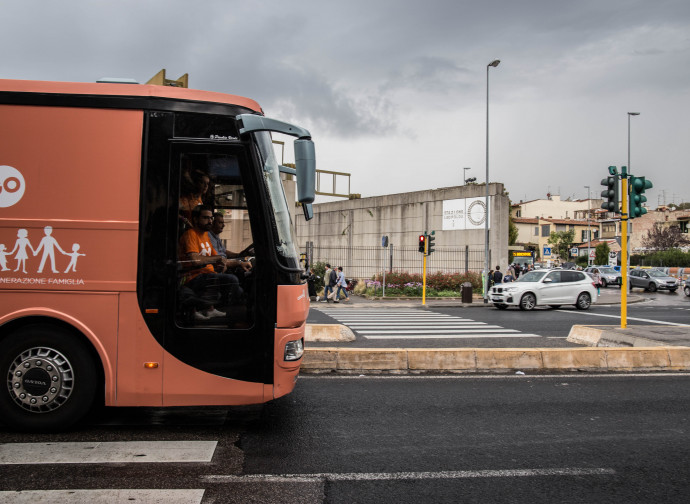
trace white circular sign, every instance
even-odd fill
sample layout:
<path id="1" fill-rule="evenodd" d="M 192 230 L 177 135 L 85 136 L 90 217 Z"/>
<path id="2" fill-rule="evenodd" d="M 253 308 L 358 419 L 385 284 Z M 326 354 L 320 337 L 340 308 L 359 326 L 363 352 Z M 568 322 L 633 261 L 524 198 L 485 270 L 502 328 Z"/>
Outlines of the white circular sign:
<path id="1" fill-rule="evenodd" d="M 25 182 L 21 173 L 16 169 L 10 166 L 2 165 L 0 168 L 0 207 L 9 207 L 20 201 L 25 191 Z"/>
<path id="2" fill-rule="evenodd" d="M 467 211 L 467 216 L 471 223 L 476 226 L 480 225 L 484 223 L 486 218 L 486 207 L 485 202 L 481 201 L 473 201 L 470 205 Z"/>

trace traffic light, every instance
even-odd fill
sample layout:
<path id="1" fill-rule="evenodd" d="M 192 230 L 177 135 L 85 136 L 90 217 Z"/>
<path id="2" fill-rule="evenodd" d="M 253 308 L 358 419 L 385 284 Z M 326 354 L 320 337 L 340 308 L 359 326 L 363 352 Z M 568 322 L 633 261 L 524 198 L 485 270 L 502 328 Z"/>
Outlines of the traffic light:
<path id="1" fill-rule="evenodd" d="M 430 255 L 435 249 L 434 250 L 435 242 L 435 231 L 432 231 L 430 235 L 428 235 L 427 242 L 427 255 Z"/>
<path id="2" fill-rule="evenodd" d="M 419 249 L 418 247 L 419 252 L 424 253 L 426 253 L 426 247 L 425 249 L 426 241 L 426 234 L 421 234 L 423 235 L 419 235 Z"/>
<path id="3" fill-rule="evenodd" d="M 630 191 L 629 212 L 629 218 L 641 217 L 643 215 L 647 213 L 647 209 L 643 205 L 648 199 L 644 196 L 645 190 L 653 187 L 652 182 L 643 177 L 629 176 Z"/>
<path id="4" fill-rule="evenodd" d="M 619 213 L 619 195 L 618 180 L 617 176 L 613 175 L 601 180 L 601 185 L 605 186 L 607 190 L 601 191 L 601 196 L 605 199 L 600 207 L 610 212 Z"/>

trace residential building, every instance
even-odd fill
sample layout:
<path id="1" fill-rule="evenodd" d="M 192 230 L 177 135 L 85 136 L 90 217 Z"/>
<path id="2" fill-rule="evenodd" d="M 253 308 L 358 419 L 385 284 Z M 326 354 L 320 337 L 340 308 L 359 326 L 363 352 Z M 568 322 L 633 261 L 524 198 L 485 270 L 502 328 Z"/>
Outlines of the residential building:
<path id="1" fill-rule="evenodd" d="M 586 199 L 572 200 L 569 198 L 562 201 L 560 195 L 547 194 L 547 198 L 520 202 L 511 204 L 511 216 L 519 218 L 531 218 L 568 219 L 586 218 L 585 216 L 592 211 L 601 207 L 603 199 Z M 585 215 L 579 215 L 584 211 Z"/>

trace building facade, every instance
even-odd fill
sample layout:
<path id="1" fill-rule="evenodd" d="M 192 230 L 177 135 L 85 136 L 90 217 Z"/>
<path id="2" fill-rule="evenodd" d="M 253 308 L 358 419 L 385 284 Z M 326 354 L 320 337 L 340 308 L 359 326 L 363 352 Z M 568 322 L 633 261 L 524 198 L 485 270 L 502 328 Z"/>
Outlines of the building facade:
<path id="1" fill-rule="evenodd" d="M 418 253 L 419 234 L 434 232 L 436 251 L 428 257 L 428 270 L 433 271 L 481 271 L 484 267 L 485 231 L 485 186 L 472 184 L 461 186 L 324 203 L 314 205 L 314 218 L 308 222 L 298 211 L 296 218 L 297 246 L 314 261 L 320 261 L 342 266 L 352 277 L 367 278 L 386 270 L 409 271 L 421 271 L 423 254 Z M 504 194 L 503 184 L 493 183 L 489 185 L 489 255 L 492 268 L 498 264 L 507 267 L 509 199 Z"/>

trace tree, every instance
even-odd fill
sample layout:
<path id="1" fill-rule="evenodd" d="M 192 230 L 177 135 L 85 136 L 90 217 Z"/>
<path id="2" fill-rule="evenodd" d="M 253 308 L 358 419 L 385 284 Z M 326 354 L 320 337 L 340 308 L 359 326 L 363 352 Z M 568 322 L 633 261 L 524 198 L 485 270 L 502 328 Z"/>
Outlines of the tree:
<path id="1" fill-rule="evenodd" d="M 575 231 L 571 230 L 569 231 L 551 232 L 550 237 L 548 239 L 548 243 L 552 245 L 561 260 L 566 260 L 569 256 L 569 251 L 571 248 L 574 241 Z"/>
<path id="2" fill-rule="evenodd" d="M 609 265 L 609 258 L 610 248 L 607 242 L 603 242 L 596 246 L 594 264 L 601 265 Z"/>
<path id="3" fill-rule="evenodd" d="M 508 243 L 510 246 L 515 245 L 518 239 L 519 232 L 517 227 L 514 222 L 512 215 L 509 215 L 509 238 Z"/>
<path id="4" fill-rule="evenodd" d="M 676 226 L 669 227 L 658 221 L 647 233 L 642 240 L 643 246 L 649 249 L 660 251 L 676 248 L 690 244 L 690 240 L 686 234 L 681 232 L 680 227 Z"/>
<path id="5" fill-rule="evenodd" d="M 517 226 L 515 225 L 513 217 L 510 210 L 512 207 L 512 202 L 509 196 L 509 192 L 503 189 L 503 195 L 508 197 L 508 219 L 509 225 L 508 232 L 509 230 L 508 242 L 509 246 L 515 245 L 518 239 L 519 232 Z"/>

